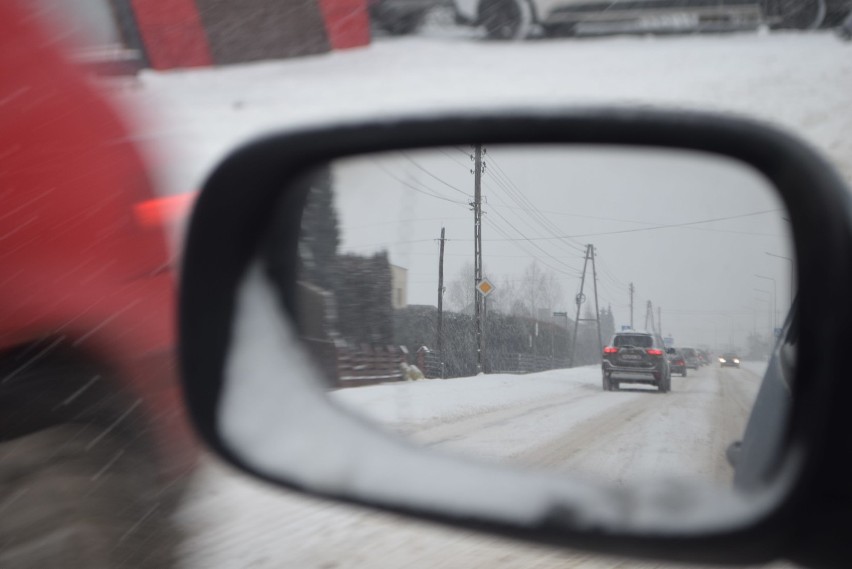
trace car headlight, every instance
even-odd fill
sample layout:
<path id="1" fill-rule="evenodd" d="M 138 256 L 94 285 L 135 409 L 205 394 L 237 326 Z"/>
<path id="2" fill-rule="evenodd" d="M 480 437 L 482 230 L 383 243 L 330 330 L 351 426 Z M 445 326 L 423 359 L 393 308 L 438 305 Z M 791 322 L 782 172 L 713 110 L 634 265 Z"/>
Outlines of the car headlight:
<path id="1" fill-rule="evenodd" d="M 740 362 L 740 360 L 735 358 L 733 361 L 734 363 L 739 364 Z"/>
<path id="2" fill-rule="evenodd" d="M 726 360 L 724 358 L 720 357 L 719 360 L 720 363 L 726 363 Z"/>

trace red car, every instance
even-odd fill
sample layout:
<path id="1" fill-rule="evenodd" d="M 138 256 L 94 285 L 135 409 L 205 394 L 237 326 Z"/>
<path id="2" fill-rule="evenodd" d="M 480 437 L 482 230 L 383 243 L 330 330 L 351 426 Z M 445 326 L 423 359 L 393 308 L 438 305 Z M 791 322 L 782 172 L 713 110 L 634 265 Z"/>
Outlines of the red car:
<path id="1" fill-rule="evenodd" d="M 0 496 L 6 497 L 0 529 L 0 566 L 135 567 L 169 567 L 174 537 L 168 521 L 198 454 L 182 414 L 175 371 L 174 279 L 170 255 L 158 215 L 161 208 L 124 124 L 82 74 L 59 54 L 56 38 L 38 25 L 23 3 L 0 1 L 0 122 L 3 126 L 0 159 L 0 419 Z"/>
<path id="2" fill-rule="evenodd" d="M 679 349 L 675 348 L 667 348 L 666 351 L 669 361 L 671 369 L 671 373 L 678 373 L 683 377 L 687 377 L 688 371 L 685 357 Z"/>

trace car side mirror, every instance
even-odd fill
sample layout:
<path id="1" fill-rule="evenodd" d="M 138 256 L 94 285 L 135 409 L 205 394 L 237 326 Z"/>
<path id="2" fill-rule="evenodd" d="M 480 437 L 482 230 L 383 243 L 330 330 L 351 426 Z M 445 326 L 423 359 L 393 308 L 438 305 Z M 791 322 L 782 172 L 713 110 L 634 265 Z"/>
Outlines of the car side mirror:
<path id="1" fill-rule="evenodd" d="M 727 116 L 642 109 L 584 109 L 538 113 L 520 111 L 411 117 L 274 134 L 237 149 L 216 168 L 197 199 L 187 238 L 180 293 L 180 356 L 186 399 L 199 434 L 223 459 L 254 476 L 298 491 L 525 540 L 635 556 L 706 563 L 759 563 L 782 557 L 803 563 L 850 563 L 842 532 L 824 532 L 827 508 L 844 513 L 851 503 L 835 490 L 847 484 L 850 383 L 845 380 L 852 311 L 852 228 L 849 192 L 832 167 L 801 141 L 768 126 Z M 723 234 L 752 234 L 748 253 L 764 254 L 763 238 L 789 235 L 795 262 L 797 334 L 784 334 L 752 380 L 754 397 L 764 368 L 775 395 L 748 418 L 748 427 L 720 437 L 712 453 L 725 466 L 725 446 L 764 425 L 765 446 L 742 441 L 736 466 L 754 465 L 746 488 L 726 482 L 715 484 L 673 472 L 639 479 L 628 476 L 625 484 L 553 462 L 567 441 L 540 441 L 521 450 L 538 462 L 505 465 L 462 446 L 442 453 L 440 428 L 427 436 L 408 420 L 421 403 L 410 394 L 461 386 L 461 379 L 440 380 L 452 364 L 426 345 L 403 349 L 383 343 L 383 323 L 392 317 L 400 274 L 381 252 L 351 257 L 321 251 L 318 232 L 338 203 L 323 193 L 338 174 L 350 182 L 352 208 L 370 222 L 345 226 L 352 236 L 370 235 L 386 220 L 407 220 L 391 240 L 404 244 L 415 240 L 412 218 L 389 216 L 387 191 L 407 191 L 430 200 L 451 200 L 468 216 L 486 201 L 456 194 L 457 185 L 431 165 L 442 155 L 476 181 L 490 168 L 518 209 L 534 209 L 525 199 L 541 181 L 520 188 L 522 176 L 547 174 L 556 188 L 594 204 L 613 186 L 655 192 L 677 177 L 671 191 L 743 196 L 744 187 L 767 189 L 743 215 L 782 214 L 787 219 L 751 230 L 722 228 L 709 236 L 718 242 Z M 486 346 L 499 330 L 513 332 L 507 341 L 545 362 L 558 360 L 557 345 L 565 345 L 565 363 L 542 376 L 515 371 L 499 380 L 523 390 L 575 386 L 589 406 L 617 405 L 605 421 L 623 426 L 644 395 L 642 385 L 615 394 L 600 389 L 601 317 L 590 325 L 582 308 L 591 306 L 597 277 L 596 249 L 582 249 L 587 279 L 567 310 L 502 317 L 494 299 L 459 309 L 455 322 L 503 322 L 502 328 L 470 327 L 450 346 L 472 346 L 466 385 L 480 385 L 479 402 L 497 390 Z M 679 427 L 662 425 L 634 455 L 652 465 L 672 450 Z M 675 411 L 702 378 L 690 376 L 651 403 Z M 568 341 L 580 338 L 583 325 L 596 383 L 583 383 L 579 349 Z M 496 287 L 477 265 L 470 298 L 487 298 Z M 405 403 L 405 421 L 370 411 L 392 400 Z M 640 362 L 662 356 L 661 350 L 631 346 L 622 354 Z M 470 250 L 499 210 L 496 198 L 483 223 L 469 232 Z M 722 165 L 720 178 L 697 176 L 690 166 Z M 570 430 L 578 438 L 604 420 L 590 417 Z M 427 185 L 395 168 L 407 163 L 418 165 Z M 718 279 L 725 287 L 734 282 L 753 299 L 754 282 Z M 321 284 L 332 261 L 341 286 Z M 659 168 L 655 152 L 674 158 L 677 168 Z M 435 266 L 444 237 L 428 238 Z M 556 421 L 566 418 L 553 398 L 548 411 Z M 630 239 L 638 239 L 639 229 L 656 225 L 646 220 L 631 227 Z M 733 336 L 738 327 L 722 323 L 714 333 Z M 509 176 L 509 162 L 534 165 Z M 357 391 L 378 377 L 382 391 Z M 366 375 L 367 352 L 371 363 L 385 371 Z M 765 449 L 759 461 L 745 455 L 758 447 Z M 512 160 L 496 150 L 508 145 L 513 149 Z M 443 302 L 444 287 L 434 283 L 439 305 Z M 365 341 L 346 343 L 343 331 Z M 619 171 L 627 174 L 604 181 L 603 175 Z M 389 397 L 376 404 L 366 393 Z M 751 304 L 740 315 L 751 323 Z M 649 303 L 645 322 L 654 322 Z"/>

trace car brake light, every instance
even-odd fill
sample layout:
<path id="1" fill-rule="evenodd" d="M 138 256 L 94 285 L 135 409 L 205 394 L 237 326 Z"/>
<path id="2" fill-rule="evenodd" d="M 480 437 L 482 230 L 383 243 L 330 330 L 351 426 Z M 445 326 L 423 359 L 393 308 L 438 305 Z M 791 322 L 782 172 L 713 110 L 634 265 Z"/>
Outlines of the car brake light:
<path id="1" fill-rule="evenodd" d="M 649 355 L 654 356 L 659 356 L 663 355 L 663 351 L 659 349 L 646 349 L 646 353 Z"/>
<path id="2" fill-rule="evenodd" d="M 604 348 L 603 353 L 606 354 L 613 354 L 618 352 L 618 348 L 608 346 Z"/>
<path id="3" fill-rule="evenodd" d="M 196 192 L 151 199 L 134 205 L 134 214 L 137 224 L 144 228 L 158 227 L 187 218 L 197 196 Z"/>

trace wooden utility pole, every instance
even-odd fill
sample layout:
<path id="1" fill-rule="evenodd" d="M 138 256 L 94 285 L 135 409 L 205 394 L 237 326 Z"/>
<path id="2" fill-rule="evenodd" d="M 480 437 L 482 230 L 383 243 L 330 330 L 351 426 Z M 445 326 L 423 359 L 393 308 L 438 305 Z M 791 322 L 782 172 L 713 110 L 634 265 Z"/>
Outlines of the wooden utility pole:
<path id="1" fill-rule="evenodd" d="M 658 305 L 657 310 L 657 331 L 659 336 L 661 337 L 663 336 L 662 329 L 661 309 Z"/>
<path id="2" fill-rule="evenodd" d="M 599 354 L 602 355 L 603 349 L 603 343 L 601 333 L 598 298 L 597 282 L 595 258 L 596 258 L 596 251 L 593 245 L 589 245 L 591 256 L 593 283 L 594 287 L 595 305 L 595 310 L 597 326 L 597 335 L 599 342 Z"/>
<path id="3" fill-rule="evenodd" d="M 474 281 L 474 311 L 477 357 L 476 374 L 483 373 L 483 326 L 482 322 L 483 310 L 483 298 L 479 291 L 479 285 L 482 280 L 482 254 L 481 231 L 482 226 L 481 213 L 481 178 L 483 169 L 482 158 L 482 145 L 478 143 L 475 147 L 474 160 L 474 200 L 473 204 L 474 216 L 474 240 L 475 254 L 474 266 L 475 270 Z"/>
<path id="4" fill-rule="evenodd" d="M 653 332 L 656 328 L 654 320 L 653 307 L 652 303 L 649 299 L 646 304 L 646 313 L 644 330 Z"/>
<path id="5" fill-rule="evenodd" d="M 631 330 L 634 329 L 634 286 L 632 282 L 629 285 L 629 293 L 630 315 L 630 326 Z"/>
<path id="6" fill-rule="evenodd" d="M 438 308 L 437 331 L 436 345 L 441 369 L 441 377 L 444 378 L 444 363 L 443 340 L 442 327 L 443 329 L 443 303 L 444 283 L 443 285 L 444 277 L 443 273 L 444 265 L 445 229 L 443 226 L 441 230 L 438 276 L 438 297 L 437 302 Z"/>
<path id="7" fill-rule="evenodd" d="M 600 352 L 602 352 L 603 348 L 601 343 L 600 322 L 597 293 L 595 264 L 594 259 L 594 246 L 589 243 L 586 247 L 583 270 L 581 275 L 580 292 L 576 295 L 575 299 L 577 306 L 570 358 L 569 367 L 574 367 L 576 359 L 576 348 L 579 322 L 584 321 L 596 321 Z M 586 272 L 590 261 L 592 265 L 593 279 L 595 279 L 594 287 L 595 301 L 595 318 L 588 319 L 580 318 L 581 305 L 585 300 L 584 288 Z"/>

